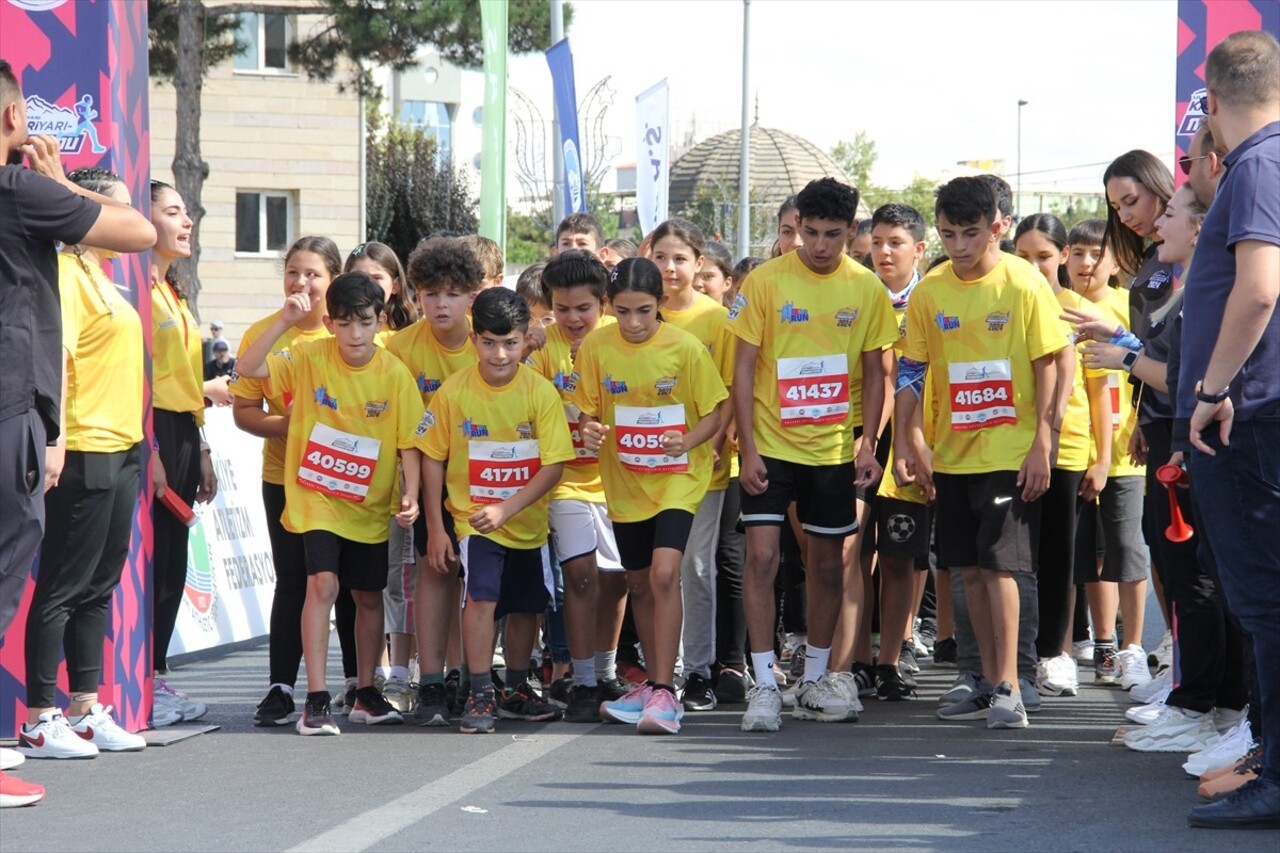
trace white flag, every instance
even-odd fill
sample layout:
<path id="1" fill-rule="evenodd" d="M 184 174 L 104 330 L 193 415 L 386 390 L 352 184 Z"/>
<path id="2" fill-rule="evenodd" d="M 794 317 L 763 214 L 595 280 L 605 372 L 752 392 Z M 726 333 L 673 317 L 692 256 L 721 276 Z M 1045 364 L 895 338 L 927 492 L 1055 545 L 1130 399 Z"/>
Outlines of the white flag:
<path id="1" fill-rule="evenodd" d="M 668 199 L 670 163 L 669 148 L 669 91 L 666 79 L 637 96 L 637 161 L 636 190 L 639 224 L 646 235 L 668 218 Z"/>

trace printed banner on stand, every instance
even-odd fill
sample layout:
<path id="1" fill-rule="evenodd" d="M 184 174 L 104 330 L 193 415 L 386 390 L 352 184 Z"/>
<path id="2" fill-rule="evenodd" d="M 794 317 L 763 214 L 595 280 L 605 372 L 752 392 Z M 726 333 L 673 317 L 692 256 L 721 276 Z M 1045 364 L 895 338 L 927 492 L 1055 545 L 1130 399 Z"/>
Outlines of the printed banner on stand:
<path id="1" fill-rule="evenodd" d="M 639 224 L 646 235 L 668 218 L 668 195 L 670 166 L 669 129 L 669 91 L 666 79 L 637 96 L 637 154 L 636 195 Z"/>
<path id="2" fill-rule="evenodd" d="M 556 156 L 562 158 L 564 184 L 562 188 L 563 208 L 554 212 L 557 222 L 572 213 L 587 212 L 585 185 L 581 161 L 575 82 L 572 56 L 567 37 L 546 50 L 546 58 L 551 72 L 560 137 Z"/>

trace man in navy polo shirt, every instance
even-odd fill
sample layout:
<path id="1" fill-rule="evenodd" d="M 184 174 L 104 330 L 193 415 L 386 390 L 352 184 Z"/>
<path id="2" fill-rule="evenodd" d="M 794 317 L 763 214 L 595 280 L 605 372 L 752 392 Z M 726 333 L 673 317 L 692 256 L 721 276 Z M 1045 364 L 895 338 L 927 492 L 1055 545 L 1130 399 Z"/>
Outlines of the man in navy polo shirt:
<path id="1" fill-rule="evenodd" d="M 1190 464 L 1196 495 L 1227 600 L 1254 641 L 1265 735 L 1262 775 L 1222 800 L 1192 809 L 1187 820 L 1193 827 L 1280 827 L 1280 596 L 1280 381 L 1280 315 L 1275 310 L 1280 284 L 1280 45 L 1268 32 L 1249 31 L 1232 34 L 1213 49 L 1205 65 L 1208 100 L 1207 121 L 1216 141 L 1227 151 L 1216 197 L 1205 219 L 1187 283 L 1183 315 L 1182 368 L 1178 394 L 1178 417 L 1189 417 L 1193 451 Z"/>

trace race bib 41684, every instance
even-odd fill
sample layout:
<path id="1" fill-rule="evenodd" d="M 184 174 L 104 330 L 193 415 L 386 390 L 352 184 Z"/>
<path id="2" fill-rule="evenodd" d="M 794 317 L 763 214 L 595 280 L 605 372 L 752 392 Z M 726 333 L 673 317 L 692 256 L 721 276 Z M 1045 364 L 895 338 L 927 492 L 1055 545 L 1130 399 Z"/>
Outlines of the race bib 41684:
<path id="1" fill-rule="evenodd" d="M 1002 359 L 982 362 L 957 362 L 948 364 L 951 402 L 951 428 L 955 431 L 983 429 L 1003 424 L 1015 424 L 1017 420 L 1010 361 Z"/>

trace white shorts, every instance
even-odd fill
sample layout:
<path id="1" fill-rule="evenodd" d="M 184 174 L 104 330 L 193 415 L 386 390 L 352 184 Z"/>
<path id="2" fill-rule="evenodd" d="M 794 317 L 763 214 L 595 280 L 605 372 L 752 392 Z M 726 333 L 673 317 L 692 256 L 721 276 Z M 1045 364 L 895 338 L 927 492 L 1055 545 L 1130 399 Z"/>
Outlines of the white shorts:
<path id="1" fill-rule="evenodd" d="M 562 563 L 595 551 L 598 570 L 618 572 L 624 571 L 620 558 L 611 522 L 607 516 L 605 505 L 576 500 L 552 500 L 549 509 L 549 519 L 556 560 Z"/>

